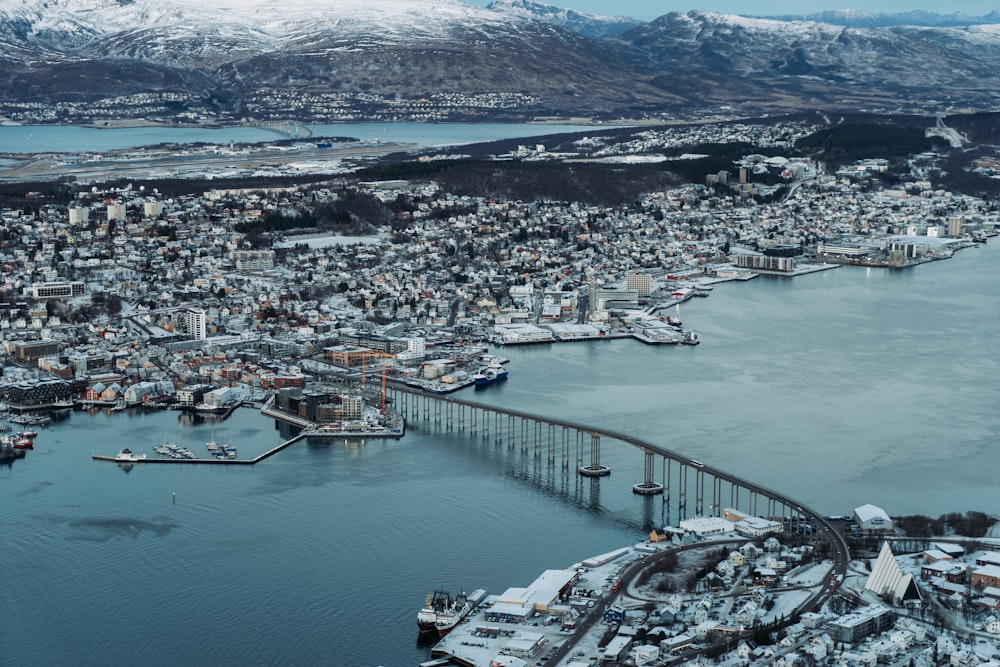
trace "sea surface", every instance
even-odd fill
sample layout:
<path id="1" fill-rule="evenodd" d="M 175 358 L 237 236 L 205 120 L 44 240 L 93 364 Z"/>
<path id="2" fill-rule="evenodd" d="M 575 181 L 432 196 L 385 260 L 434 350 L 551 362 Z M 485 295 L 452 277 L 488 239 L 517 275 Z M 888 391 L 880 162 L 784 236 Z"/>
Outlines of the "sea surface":
<path id="1" fill-rule="evenodd" d="M 168 143 L 182 144 L 203 143 L 215 144 L 268 142 L 289 138 L 276 132 L 254 127 L 189 128 L 156 126 L 117 128 L 98 128 L 57 125 L 19 126 L 0 126 L 0 153 L 23 153 L 66 152 L 69 145 L 75 153 L 133 148 Z M 411 143 L 421 147 L 457 145 L 570 132 L 580 132 L 592 127 L 595 131 L 609 128 L 601 126 L 532 124 L 522 123 L 474 123 L 360 122 L 308 126 L 314 137 L 352 137 L 361 141 Z"/>
<path id="2" fill-rule="evenodd" d="M 302 442 L 253 467 L 137 465 L 127 472 L 114 463 L 91 461 L 92 452 L 114 454 L 123 446 L 146 452 L 164 440 L 185 444 L 204 456 L 207 439 L 229 440 L 250 457 L 283 439 L 273 423 L 248 408 L 221 422 L 197 422 L 177 412 L 73 413 L 40 431 L 34 452 L 0 471 L 0 527 L 6 576 L 0 589 L 0 665 L 282 665 L 413 666 L 430 652 L 417 644 L 415 614 L 433 588 L 501 591 L 530 583 L 539 573 L 642 540 L 650 527 L 666 522 L 662 500 L 634 497 L 629 488 L 641 478 L 642 456 L 628 446 L 605 443 L 601 461 L 613 467 L 611 477 L 585 481 L 542 458 L 485 438 L 414 423 L 404 439 L 357 444 Z M 869 502 L 896 514 L 979 510 L 997 514 L 996 472 L 1000 469 L 997 338 L 1000 327 L 1000 241 L 962 251 L 952 259 L 898 271 L 846 267 L 790 279 L 765 277 L 717 286 L 709 297 L 683 303 L 678 314 L 703 342 L 697 347 L 651 347 L 629 340 L 497 348 L 509 360 L 510 379 L 500 385 L 463 390 L 462 396 L 635 433 L 697 459 L 778 489 L 822 513 L 843 514 Z"/>

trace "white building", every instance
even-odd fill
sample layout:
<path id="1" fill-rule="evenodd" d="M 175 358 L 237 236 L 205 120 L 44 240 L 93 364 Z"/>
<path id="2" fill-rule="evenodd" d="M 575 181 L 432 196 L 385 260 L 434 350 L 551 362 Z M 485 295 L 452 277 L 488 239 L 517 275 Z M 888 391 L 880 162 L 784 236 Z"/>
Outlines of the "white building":
<path id="1" fill-rule="evenodd" d="M 758 517 L 748 516 L 734 524 L 736 532 L 743 536 L 752 537 L 759 537 L 771 533 L 780 533 L 783 529 L 782 523 L 775 521 Z"/>
<path id="2" fill-rule="evenodd" d="M 75 226 L 84 225 L 88 222 L 90 209 L 86 207 L 77 206 L 69 208 L 69 217 L 68 221 L 71 226 Z"/>
<path id="3" fill-rule="evenodd" d="M 869 503 L 854 510 L 855 521 L 860 531 L 889 531 L 893 530 L 893 523 L 891 519 L 883 509 Z"/>
<path id="4" fill-rule="evenodd" d="M 726 533 L 734 530 L 734 523 L 720 517 L 696 517 L 681 521 L 678 525 L 683 531 L 693 533 L 699 537 Z"/>
<path id="5" fill-rule="evenodd" d="M 184 326 L 186 332 L 193 335 L 196 341 L 206 339 L 207 333 L 206 311 L 198 308 L 187 308 L 182 313 Z"/>
<path id="6" fill-rule="evenodd" d="M 124 204 L 119 202 L 115 202 L 107 204 L 107 221 L 124 221 L 126 217 L 126 208 Z"/>

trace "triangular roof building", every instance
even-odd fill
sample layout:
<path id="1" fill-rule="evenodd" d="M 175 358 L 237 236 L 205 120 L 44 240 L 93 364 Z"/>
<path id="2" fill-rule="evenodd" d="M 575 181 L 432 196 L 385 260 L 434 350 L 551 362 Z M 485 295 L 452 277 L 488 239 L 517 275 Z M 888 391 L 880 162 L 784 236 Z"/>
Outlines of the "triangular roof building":
<path id="1" fill-rule="evenodd" d="M 880 597 L 890 597 L 893 603 L 898 605 L 910 602 L 920 603 L 921 597 L 912 574 L 904 574 L 896 561 L 888 541 L 885 541 L 865 586 L 866 590 L 870 590 Z"/>

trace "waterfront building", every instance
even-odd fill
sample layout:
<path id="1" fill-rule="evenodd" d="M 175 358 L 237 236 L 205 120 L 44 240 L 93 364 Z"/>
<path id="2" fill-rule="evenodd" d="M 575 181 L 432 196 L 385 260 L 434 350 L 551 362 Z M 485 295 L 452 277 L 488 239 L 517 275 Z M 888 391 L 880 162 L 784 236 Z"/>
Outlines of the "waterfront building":
<path id="1" fill-rule="evenodd" d="M 882 508 L 869 504 L 854 509 L 854 518 L 859 530 L 863 532 L 887 532 L 893 530 L 893 521 Z"/>
<path id="2" fill-rule="evenodd" d="M 652 278 L 651 274 L 631 272 L 626 275 L 626 286 L 627 290 L 637 292 L 639 298 L 649 297 L 651 293 L 652 282 Z"/>
<path id="3" fill-rule="evenodd" d="M 699 537 L 704 537 L 733 531 L 734 527 L 733 523 L 720 517 L 696 517 L 678 522 L 678 527 L 687 532 L 693 533 Z"/>
<path id="4" fill-rule="evenodd" d="M 364 403 L 363 396 L 351 394 L 343 394 L 340 396 L 341 400 L 342 419 L 347 420 L 359 420 L 363 418 Z"/>
<path id="5" fill-rule="evenodd" d="M 71 386 L 68 382 L 61 380 L 42 380 L 30 382 L 21 382 L 9 384 L 0 384 L 0 396 L 8 405 L 21 408 L 52 404 L 57 402 L 69 400 L 71 396 Z"/>
<path id="6" fill-rule="evenodd" d="M 733 525 L 738 534 L 749 537 L 760 537 L 772 533 L 780 533 L 783 529 L 783 524 L 779 522 L 758 517 L 752 516 L 748 516 L 743 519 L 738 521 Z"/>
<path id="7" fill-rule="evenodd" d="M 597 288 L 594 292 L 593 296 L 597 310 L 619 310 L 638 309 L 639 292 L 634 289 L 621 290 L 610 288 Z"/>

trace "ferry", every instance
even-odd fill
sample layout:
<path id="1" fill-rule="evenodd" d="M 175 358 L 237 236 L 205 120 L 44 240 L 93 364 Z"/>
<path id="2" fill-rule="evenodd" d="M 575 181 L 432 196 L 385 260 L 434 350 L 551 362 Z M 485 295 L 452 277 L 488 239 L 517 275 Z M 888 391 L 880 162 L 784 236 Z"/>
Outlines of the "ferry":
<path id="1" fill-rule="evenodd" d="M 490 384 L 504 380 L 508 378 L 508 372 L 501 364 L 500 360 L 495 357 L 490 360 L 490 363 L 474 375 L 473 378 L 475 385 L 480 386 Z"/>

